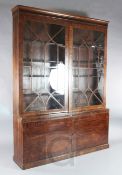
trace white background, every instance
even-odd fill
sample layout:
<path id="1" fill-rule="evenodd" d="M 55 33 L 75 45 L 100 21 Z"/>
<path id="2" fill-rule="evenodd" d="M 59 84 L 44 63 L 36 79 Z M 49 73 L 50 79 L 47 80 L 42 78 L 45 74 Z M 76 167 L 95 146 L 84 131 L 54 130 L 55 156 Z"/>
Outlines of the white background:
<path id="1" fill-rule="evenodd" d="M 98 175 L 107 175 L 122 174 L 122 119 L 122 1 L 120 0 L 20 0 L 0 0 L 0 173 L 9 174 L 44 174 L 69 174 Z M 101 19 L 108 20 L 110 21 L 108 31 L 108 53 L 107 76 L 107 106 L 110 110 L 110 130 L 109 135 L 110 145 L 110 149 L 105 150 L 78 157 L 67 161 L 63 161 L 60 163 L 56 163 L 43 166 L 29 170 L 23 171 L 16 166 L 12 160 L 13 152 L 13 146 L 12 142 L 13 138 L 12 129 L 12 87 L 12 19 L 11 8 L 18 4 L 32 6 L 55 11 L 65 12 L 69 12 L 72 14 L 84 15 L 89 17 Z"/>

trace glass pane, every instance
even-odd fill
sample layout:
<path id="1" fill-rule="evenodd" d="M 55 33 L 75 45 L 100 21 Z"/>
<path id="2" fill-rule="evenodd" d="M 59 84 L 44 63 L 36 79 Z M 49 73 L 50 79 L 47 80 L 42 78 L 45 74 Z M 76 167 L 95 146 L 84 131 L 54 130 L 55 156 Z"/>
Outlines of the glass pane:
<path id="1" fill-rule="evenodd" d="M 99 105 L 103 103 L 103 89 L 104 77 L 103 79 L 104 73 L 104 33 L 96 31 L 84 30 L 78 29 L 74 29 L 73 32 L 73 49 L 72 68 L 73 76 L 72 97 L 72 102 L 73 107 L 77 107 L 95 105 Z"/>
<path id="2" fill-rule="evenodd" d="M 65 100 L 65 43 L 65 30 L 64 26 L 59 26 L 61 25 L 43 23 L 31 21 L 27 21 L 25 24 L 24 29 L 24 37 L 23 42 L 24 46 L 23 51 L 23 97 L 24 111 L 44 111 L 52 109 L 64 109 Z"/>

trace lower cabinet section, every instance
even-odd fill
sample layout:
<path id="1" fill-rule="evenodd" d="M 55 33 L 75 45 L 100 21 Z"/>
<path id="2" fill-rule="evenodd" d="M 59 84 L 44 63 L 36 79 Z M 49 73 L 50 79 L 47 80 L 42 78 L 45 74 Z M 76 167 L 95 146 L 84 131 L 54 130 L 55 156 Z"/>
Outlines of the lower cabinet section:
<path id="1" fill-rule="evenodd" d="M 74 116 L 67 118 L 52 119 L 41 121 L 41 119 L 37 121 L 29 121 L 23 122 L 23 146 L 23 158 L 22 163 L 23 161 L 23 167 L 24 169 L 44 164 L 67 158 L 86 153 L 102 149 L 108 147 L 108 122 L 109 118 L 108 116 L 108 112 L 104 112 L 98 113 L 92 112 L 92 114 L 87 112 L 85 116 L 84 114 L 80 115 Z"/>

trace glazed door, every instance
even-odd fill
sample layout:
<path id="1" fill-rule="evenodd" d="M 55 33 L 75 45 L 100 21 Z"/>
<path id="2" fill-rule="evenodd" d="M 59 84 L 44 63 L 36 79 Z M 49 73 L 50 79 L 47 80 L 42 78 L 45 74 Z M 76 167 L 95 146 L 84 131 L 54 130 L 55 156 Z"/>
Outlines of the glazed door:
<path id="1" fill-rule="evenodd" d="M 66 111 L 67 109 L 67 83 L 66 85 L 68 74 L 67 76 L 67 72 L 66 65 L 67 67 L 66 52 L 66 26 L 56 22 L 49 20 L 43 18 L 39 21 L 29 19 L 24 21 L 23 44 L 23 77 L 22 92 L 23 100 L 22 98 L 23 104 L 23 111 L 26 112 L 34 111 L 38 112 L 61 111 L 61 110 Z"/>
<path id="2" fill-rule="evenodd" d="M 71 94 L 72 98 L 72 108 L 74 109 L 78 108 L 80 109 L 84 107 L 94 107 L 100 105 L 104 105 L 104 76 L 105 71 L 104 68 L 105 65 L 104 60 L 105 50 L 104 52 L 105 44 L 105 33 L 101 31 L 90 30 L 86 30 L 79 28 L 74 28 L 72 32 L 73 38 L 72 43 L 72 64 L 71 62 L 72 68 L 72 82 L 71 80 L 72 90 Z"/>

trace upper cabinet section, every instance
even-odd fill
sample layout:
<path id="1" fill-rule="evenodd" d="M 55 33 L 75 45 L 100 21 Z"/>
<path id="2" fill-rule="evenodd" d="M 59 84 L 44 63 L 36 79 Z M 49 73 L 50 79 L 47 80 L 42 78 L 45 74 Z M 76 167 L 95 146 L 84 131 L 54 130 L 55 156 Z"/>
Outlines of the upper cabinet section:
<path id="1" fill-rule="evenodd" d="M 108 22 L 85 17 L 71 15 L 58 13 L 22 6 L 18 6 L 13 9 L 14 23 L 14 70 L 16 77 L 14 77 L 14 91 L 16 95 L 14 97 L 15 105 L 19 112 L 25 114 L 41 113 L 64 112 L 69 112 L 83 110 L 87 107 L 88 109 L 95 108 L 105 108 L 105 92 L 106 68 L 107 27 Z"/>

